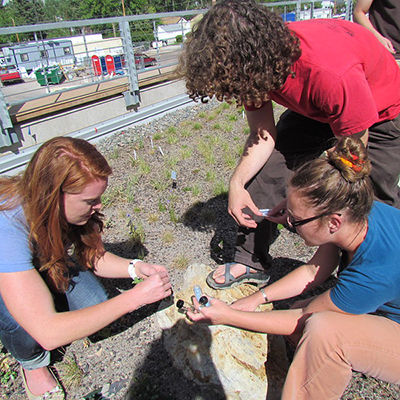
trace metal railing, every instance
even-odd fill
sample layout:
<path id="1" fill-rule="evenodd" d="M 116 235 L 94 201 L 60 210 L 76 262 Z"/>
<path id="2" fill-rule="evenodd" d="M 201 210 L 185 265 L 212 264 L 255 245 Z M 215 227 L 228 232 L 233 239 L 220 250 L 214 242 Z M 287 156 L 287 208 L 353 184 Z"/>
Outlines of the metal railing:
<path id="1" fill-rule="evenodd" d="M 153 74 L 162 74 L 164 70 L 173 68 L 179 58 L 168 59 L 165 55 L 170 46 L 162 47 L 162 42 L 158 40 L 160 20 L 166 17 L 188 17 L 206 13 L 207 9 L 174 12 L 73 21 L 65 21 L 32 25 L 0 28 L 0 35 L 33 33 L 35 40 L 28 44 L 16 44 L 4 45 L 15 58 L 15 62 L 23 75 L 24 83 L 19 84 L 20 90 L 16 89 L 18 85 L 3 86 L 0 91 L 0 148 L 10 146 L 18 139 L 14 133 L 13 119 L 9 114 L 10 107 L 18 108 L 26 102 L 40 99 L 81 88 L 87 88 L 105 81 L 118 81 L 124 78 L 127 83 L 127 88 L 124 92 L 125 105 L 127 109 L 140 106 L 140 96 L 139 81 L 144 77 Z M 296 1 L 281 1 L 264 4 L 281 14 L 285 21 L 290 18 L 299 19 L 318 18 L 322 11 L 314 7 L 317 0 L 298 0 Z M 334 4 L 338 7 L 335 11 L 331 8 L 324 9 L 324 17 L 338 17 L 337 12 L 343 18 L 351 19 L 352 7 L 352 0 L 336 0 Z M 46 40 L 43 36 L 43 32 L 51 33 L 53 30 L 66 28 L 76 35 L 69 38 Z M 154 40 L 154 49 L 151 45 L 151 40 L 137 44 L 145 29 Z M 48 73 L 47 69 L 53 66 L 57 67 L 55 72 Z M 95 31 L 101 27 L 109 27 L 103 30 L 102 35 Z M 182 29 L 177 31 L 177 36 L 185 32 L 182 21 Z M 29 66 L 23 61 L 34 60 Z M 55 46 L 58 46 L 61 53 L 56 53 Z M 147 60 L 154 57 L 155 61 Z M 113 123 L 113 128 L 118 125 Z"/>

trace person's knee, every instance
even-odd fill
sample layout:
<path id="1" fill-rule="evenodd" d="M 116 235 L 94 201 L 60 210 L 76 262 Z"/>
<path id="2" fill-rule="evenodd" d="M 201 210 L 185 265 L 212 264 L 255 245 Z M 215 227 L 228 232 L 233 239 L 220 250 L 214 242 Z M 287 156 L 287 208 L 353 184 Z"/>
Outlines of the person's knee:
<path id="1" fill-rule="evenodd" d="M 326 311 L 313 313 L 306 321 L 303 333 L 303 337 L 307 337 L 311 338 L 313 344 L 322 344 L 325 346 L 331 343 L 335 343 L 338 331 L 338 324 L 336 316 L 334 312 Z"/>

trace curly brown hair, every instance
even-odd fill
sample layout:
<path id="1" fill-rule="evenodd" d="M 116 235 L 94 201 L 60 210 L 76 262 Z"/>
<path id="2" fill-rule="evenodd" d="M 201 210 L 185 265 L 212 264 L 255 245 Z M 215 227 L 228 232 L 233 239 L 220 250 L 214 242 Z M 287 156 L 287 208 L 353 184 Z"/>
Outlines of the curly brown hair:
<path id="1" fill-rule="evenodd" d="M 190 97 L 195 100 L 200 99 L 204 102 L 207 97 L 211 98 L 215 96 L 219 101 L 229 101 L 236 100 L 238 105 L 247 104 L 259 107 L 263 102 L 268 101 L 268 92 L 281 88 L 288 76 L 293 75 L 292 65 L 301 55 L 299 39 L 287 27 L 280 16 L 252 0 L 224 0 L 215 4 L 194 27 L 185 44 L 184 51 L 180 58 L 180 62 L 176 72 L 178 77 L 184 79 Z"/>

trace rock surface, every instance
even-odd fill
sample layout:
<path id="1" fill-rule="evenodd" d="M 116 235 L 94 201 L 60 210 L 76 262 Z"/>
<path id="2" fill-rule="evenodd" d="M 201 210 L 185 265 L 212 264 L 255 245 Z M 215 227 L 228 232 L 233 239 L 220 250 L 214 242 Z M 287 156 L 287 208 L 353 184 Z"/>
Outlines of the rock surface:
<path id="1" fill-rule="evenodd" d="M 160 326 L 164 331 L 164 344 L 172 359 L 175 367 L 181 369 L 186 377 L 199 383 L 213 386 L 216 391 L 222 391 L 227 399 L 265 399 L 268 386 L 265 364 L 267 358 L 268 342 L 267 335 L 224 326 L 208 326 L 204 324 L 194 324 L 187 320 L 183 314 L 179 313 L 176 304 L 172 304 L 158 313 L 157 319 Z M 203 285 L 202 290 L 212 297 L 216 297 L 228 303 L 248 295 L 257 290 L 256 286 L 242 285 L 236 288 L 219 291 L 215 291 L 204 284 L 204 278 L 212 269 L 203 264 L 193 264 L 187 270 L 184 277 L 183 289 L 175 294 L 175 303 L 178 298 L 190 303 L 194 285 Z M 259 309 L 266 310 L 271 309 L 271 305 L 264 305 Z M 167 305 L 162 303 L 162 307 Z"/>

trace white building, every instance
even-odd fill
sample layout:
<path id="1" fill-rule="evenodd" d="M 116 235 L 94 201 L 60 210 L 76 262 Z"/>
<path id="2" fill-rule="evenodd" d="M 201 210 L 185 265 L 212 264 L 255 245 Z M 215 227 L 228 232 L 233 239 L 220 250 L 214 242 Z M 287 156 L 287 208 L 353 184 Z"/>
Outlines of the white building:
<path id="1" fill-rule="evenodd" d="M 162 18 L 163 25 L 159 25 L 157 28 L 158 41 L 168 44 L 172 44 L 176 42 L 176 38 L 178 35 L 182 35 L 184 39 L 184 36 L 191 31 L 191 23 L 184 18 L 180 17 L 172 17 L 168 18 Z"/>

